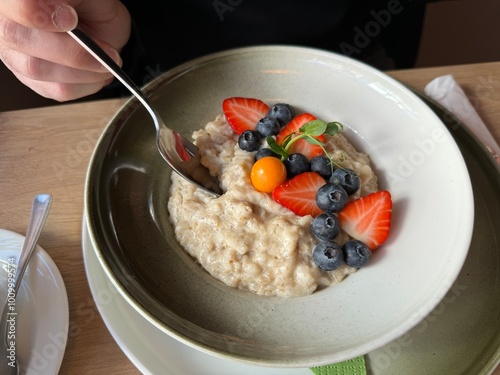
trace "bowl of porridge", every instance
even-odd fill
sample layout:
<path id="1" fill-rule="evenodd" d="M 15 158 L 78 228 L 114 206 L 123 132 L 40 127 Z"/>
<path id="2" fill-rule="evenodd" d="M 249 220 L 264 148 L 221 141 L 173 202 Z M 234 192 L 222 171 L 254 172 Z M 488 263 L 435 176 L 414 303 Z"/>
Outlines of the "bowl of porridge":
<path id="1" fill-rule="evenodd" d="M 471 238 L 473 219 L 472 189 L 466 167 L 458 147 L 441 121 L 414 93 L 384 74 L 354 60 L 323 51 L 298 47 L 270 46 L 232 50 L 200 58 L 162 74 L 144 88 L 166 122 L 174 130 L 195 139 L 210 170 L 219 176 L 224 194 L 215 199 L 173 174 L 155 147 L 155 130 L 147 111 L 131 98 L 108 124 L 95 148 L 88 170 L 85 194 L 85 220 L 94 250 L 108 278 L 130 304 L 157 329 L 194 348 L 216 356 L 270 367 L 308 367 L 338 362 L 369 352 L 403 335 L 420 321 L 441 301 L 462 268 Z M 342 134 L 333 136 L 332 153 L 341 149 L 346 167 L 359 173 L 361 189 L 348 199 L 354 200 L 378 191 L 390 192 L 392 203 L 390 236 L 371 253 L 369 264 L 359 269 L 342 265 L 334 271 L 320 270 L 311 259 L 316 241 L 311 234 L 312 215 L 299 215 L 275 200 L 271 194 L 255 190 L 249 178 L 255 154 L 238 148 L 238 139 L 223 113 L 222 102 L 231 97 L 258 98 L 269 105 L 287 102 L 298 113 L 311 113 L 319 119 L 343 123 Z M 350 239 L 341 232 L 341 245 Z"/>

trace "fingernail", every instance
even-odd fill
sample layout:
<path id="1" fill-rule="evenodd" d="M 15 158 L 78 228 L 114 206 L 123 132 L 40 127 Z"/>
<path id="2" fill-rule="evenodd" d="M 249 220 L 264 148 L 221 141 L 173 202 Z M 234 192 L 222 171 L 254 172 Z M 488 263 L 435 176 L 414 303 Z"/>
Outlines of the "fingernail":
<path id="1" fill-rule="evenodd" d="M 63 31 L 73 30 L 77 25 L 78 21 L 78 17 L 75 9 L 67 5 L 62 4 L 53 14 L 52 18 L 54 25 Z"/>

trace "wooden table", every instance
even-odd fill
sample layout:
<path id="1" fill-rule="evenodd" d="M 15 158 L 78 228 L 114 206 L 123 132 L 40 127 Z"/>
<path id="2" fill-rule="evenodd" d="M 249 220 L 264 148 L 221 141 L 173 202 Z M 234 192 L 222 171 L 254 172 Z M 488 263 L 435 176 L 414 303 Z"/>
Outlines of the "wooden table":
<path id="1" fill-rule="evenodd" d="M 31 203 L 35 194 L 43 192 L 51 193 L 54 198 L 51 212 L 39 242 L 54 260 L 62 275 L 68 292 L 70 315 L 68 342 L 60 374 L 138 374 L 138 371 L 122 352 L 109 333 L 98 312 L 89 289 L 82 260 L 81 235 L 84 178 L 90 155 L 103 128 L 118 108 L 125 102 L 124 98 L 103 101 L 69 104 L 50 107 L 0 113 L 0 228 L 24 234 L 29 216 Z M 500 143 L 500 62 L 490 63 L 388 72 L 394 77 L 416 89 L 421 91 L 428 82 L 437 76 L 452 73 L 470 98 L 476 109 L 494 135 L 495 139 Z M 500 366 L 493 374 L 500 375 Z"/>

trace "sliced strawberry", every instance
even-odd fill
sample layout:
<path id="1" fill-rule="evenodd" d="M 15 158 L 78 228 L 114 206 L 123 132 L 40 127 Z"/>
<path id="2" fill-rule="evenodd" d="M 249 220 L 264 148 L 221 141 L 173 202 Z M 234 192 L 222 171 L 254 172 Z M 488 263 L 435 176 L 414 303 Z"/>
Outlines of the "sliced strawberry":
<path id="1" fill-rule="evenodd" d="M 255 130 L 258 121 L 267 115 L 269 108 L 264 102 L 258 99 L 241 97 L 232 97 L 224 100 L 222 106 L 224 114 L 228 123 L 238 135 L 242 133 L 246 130 Z"/>
<path id="2" fill-rule="evenodd" d="M 280 145 L 283 140 L 287 136 L 292 133 L 299 132 L 300 127 L 310 121 L 316 120 L 316 117 L 308 113 L 303 113 L 298 115 L 283 128 L 277 136 L 277 141 Z M 322 149 L 319 145 L 309 144 L 305 139 L 300 139 L 295 142 L 291 145 L 289 149 L 289 153 L 300 153 L 305 155 L 309 160 L 324 153 Z M 324 136 L 320 135 L 315 138 L 324 143 Z"/>
<path id="3" fill-rule="evenodd" d="M 349 235 L 354 238 L 365 243 L 372 251 L 381 245 L 387 239 L 389 232 L 391 223 L 392 203 L 391 194 L 387 191 L 381 190 L 355 200 L 350 202 L 339 212 L 338 216 L 341 228 Z"/>
<path id="4" fill-rule="evenodd" d="M 295 213 L 300 216 L 304 216 L 309 214 L 314 217 L 318 215 L 323 211 L 317 206 L 315 198 L 318 190 L 321 186 L 325 185 L 325 179 L 315 172 L 304 172 L 294 177 L 278 187 L 273 191 L 272 196 L 274 200 Z"/>

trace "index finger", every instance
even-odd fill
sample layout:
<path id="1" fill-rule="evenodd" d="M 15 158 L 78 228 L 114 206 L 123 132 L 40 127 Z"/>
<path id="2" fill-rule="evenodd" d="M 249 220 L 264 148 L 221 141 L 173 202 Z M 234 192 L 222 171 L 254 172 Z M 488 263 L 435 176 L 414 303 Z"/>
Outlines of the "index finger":
<path id="1" fill-rule="evenodd" d="M 74 8 L 57 0 L 0 0 L 0 15 L 12 20 L 24 26 L 41 29 L 48 31 L 67 31 L 76 27 L 78 21 L 78 17 Z"/>

